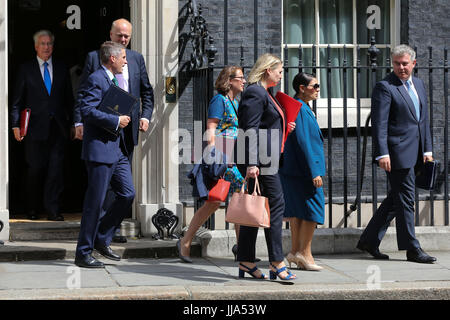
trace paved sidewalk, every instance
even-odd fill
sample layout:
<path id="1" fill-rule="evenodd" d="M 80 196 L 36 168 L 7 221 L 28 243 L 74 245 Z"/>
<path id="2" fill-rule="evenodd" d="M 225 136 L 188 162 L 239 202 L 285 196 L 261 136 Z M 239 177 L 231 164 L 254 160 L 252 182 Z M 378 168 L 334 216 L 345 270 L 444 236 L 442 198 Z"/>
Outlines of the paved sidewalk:
<path id="1" fill-rule="evenodd" d="M 326 255 L 316 256 L 316 263 L 326 268 L 320 272 L 312 272 L 293 269 L 298 278 L 291 282 L 253 280 L 249 278 L 242 280 L 237 278 L 238 270 L 237 265 L 232 258 L 194 258 L 194 264 L 184 264 L 177 258 L 151 259 L 135 259 L 123 260 L 118 263 L 102 259 L 107 265 L 105 269 L 95 270 L 75 268 L 72 260 L 13 262 L 0 262 L 0 299 L 127 299 L 150 299 L 203 300 L 290 299 L 441 299 L 450 300 L 450 252 L 446 251 L 429 252 L 439 260 L 434 264 L 420 264 L 407 262 L 405 252 L 389 253 L 391 259 L 387 261 L 375 260 L 363 253 L 359 254 Z M 268 275 L 268 264 L 267 258 L 258 264 L 262 271 Z"/>

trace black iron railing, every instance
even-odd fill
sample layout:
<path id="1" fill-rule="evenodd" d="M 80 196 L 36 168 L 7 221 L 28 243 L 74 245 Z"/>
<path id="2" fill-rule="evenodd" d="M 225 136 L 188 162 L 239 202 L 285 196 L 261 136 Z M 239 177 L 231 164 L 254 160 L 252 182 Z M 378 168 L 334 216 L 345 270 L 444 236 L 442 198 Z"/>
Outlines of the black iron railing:
<path id="1" fill-rule="evenodd" d="M 329 228 L 333 227 L 333 215 L 343 216 L 343 226 L 347 228 L 349 216 L 356 211 L 357 219 L 357 226 L 361 227 L 361 203 L 366 202 L 372 203 L 372 214 L 377 210 L 380 190 L 384 190 L 384 186 L 378 186 L 386 180 L 378 177 L 377 165 L 371 162 L 372 151 L 367 144 L 370 140 L 370 117 L 366 121 L 364 127 L 361 122 L 361 99 L 366 98 L 361 96 L 362 70 L 367 71 L 369 84 L 373 87 L 378 80 L 377 71 L 382 70 L 386 73 L 391 71 L 389 59 L 384 66 L 377 64 L 377 50 L 374 41 L 368 51 L 370 63 L 363 66 L 359 48 L 356 64 L 350 66 L 345 56 L 340 66 L 331 66 L 330 59 L 330 49 L 328 49 L 327 66 L 318 66 L 314 64 L 314 58 L 308 66 L 302 58 L 302 47 L 298 48 L 299 66 L 295 67 L 289 66 L 288 50 L 285 48 L 284 66 L 285 70 L 285 79 L 289 79 L 289 73 L 299 72 L 309 68 L 314 74 L 326 69 L 326 80 L 322 79 L 330 94 L 332 85 L 331 78 L 331 70 L 341 70 L 344 85 L 343 96 L 343 127 L 338 129 L 333 128 L 333 115 L 337 110 L 332 104 L 331 94 L 326 98 L 327 102 L 328 127 L 323 129 L 326 133 L 327 147 L 326 153 L 327 161 L 327 177 L 326 200 L 329 205 L 327 211 Z M 428 80 L 429 96 L 429 111 L 430 124 L 433 140 L 439 142 L 434 148 L 435 156 L 442 164 L 442 170 L 439 174 L 438 189 L 427 193 L 416 191 L 416 224 L 419 224 L 419 200 L 428 200 L 430 210 L 429 225 L 434 225 L 436 210 L 434 204 L 435 200 L 443 200 L 444 224 L 449 226 L 448 189 L 448 122 L 448 51 L 444 48 L 444 61 L 439 65 L 435 65 L 433 59 L 433 48 L 428 48 L 428 65 L 418 65 L 414 71 L 417 76 L 420 71 L 422 79 Z M 194 87 L 194 121 L 201 121 L 206 124 L 207 110 L 209 102 L 213 95 L 214 72 L 220 70 L 224 66 L 214 66 L 214 60 L 211 54 L 208 66 L 202 69 L 193 71 Z M 348 107 L 347 80 L 351 72 L 356 72 L 356 105 L 357 111 L 355 127 L 348 128 Z M 333 152 L 335 138 L 332 134 L 337 130 L 341 131 L 343 136 L 338 138 L 343 147 L 343 158 L 338 158 Z M 443 102 L 438 104 L 435 99 L 434 84 L 440 81 L 443 85 Z M 355 149 L 355 145 L 350 148 L 350 138 L 356 138 L 356 163 L 350 163 L 349 156 L 349 149 Z M 349 178 L 352 172 L 356 175 L 356 193 L 349 190 Z M 338 185 L 335 181 L 336 175 L 334 170 L 343 166 L 342 181 Z M 335 212 L 332 203 L 343 203 L 343 212 Z M 244 66 L 243 53 L 244 48 L 241 48 L 241 58 L 239 63 L 247 71 L 252 67 Z M 215 229 L 214 215 L 206 225 L 206 228 Z M 290 85 L 287 80 L 284 84 L 284 91 L 288 92 Z M 436 106 L 441 111 L 442 117 L 436 118 Z M 370 186 L 370 192 L 364 192 L 363 185 Z M 317 104 L 313 103 L 313 109 L 317 112 Z M 343 196 L 337 196 L 336 188 Z M 367 165 L 371 167 L 370 175 L 367 169 Z M 389 187 L 386 182 L 386 194 Z M 439 135 L 443 130 L 443 137 Z M 438 122 L 441 127 L 436 126 Z"/>

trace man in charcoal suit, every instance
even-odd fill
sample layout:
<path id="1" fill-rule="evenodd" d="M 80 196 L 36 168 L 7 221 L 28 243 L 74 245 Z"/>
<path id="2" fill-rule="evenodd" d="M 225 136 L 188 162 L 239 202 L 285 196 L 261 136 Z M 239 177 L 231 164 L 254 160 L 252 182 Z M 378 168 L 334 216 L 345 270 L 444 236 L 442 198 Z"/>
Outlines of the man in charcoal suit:
<path id="1" fill-rule="evenodd" d="M 387 255 L 381 253 L 378 248 L 391 221 L 396 218 L 397 241 L 399 250 L 407 250 L 407 261 L 422 263 L 432 263 L 437 259 L 428 255 L 422 249 L 415 235 L 415 218 L 414 211 L 415 189 L 415 170 L 426 161 L 432 161 L 432 144 L 428 116 L 428 107 L 426 91 L 423 81 L 411 75 L 416 64 L 414 50 L 405 45 L 399 45 L 392 52 L 393 72 L 384 79 L 376 84 L 372 96 L 372 118 L 373 140 L 375 153 L 374 158 L 382 169 L 386 170 L 391 189 L 363 233 L 357 246 L 361 250 L 368 252 L 377 259 L 390 259 Z"/>
<path id="2" fill-rule="evenodd" d="M 25 154 L 26 167 L 26 186 L 25 191 L 27 198 L 27 217 L 32 220 L 36 220 L 43 200 L 43 206 L 49 220 L 56 221 L 63 221 L 64 219 L 60 212 L 59 203 L 64 186 L 63 177 L 64 173 L 63 166 L 65 145 L 69 135 L 73 112 L 73 94 L 68 70 L 63 62 L 52 57 L 55 37 L 49 30 L 41 30 L 34 34 L 34 40 L 37 57 L 21 65 L 18 71 L 11 113 L 11 121 L 15 139 L 19 142 L 23 141 Z M 26 108 L 32 109 L 27 136 L 23 137 L 20 133 L 20 113 Z"/>

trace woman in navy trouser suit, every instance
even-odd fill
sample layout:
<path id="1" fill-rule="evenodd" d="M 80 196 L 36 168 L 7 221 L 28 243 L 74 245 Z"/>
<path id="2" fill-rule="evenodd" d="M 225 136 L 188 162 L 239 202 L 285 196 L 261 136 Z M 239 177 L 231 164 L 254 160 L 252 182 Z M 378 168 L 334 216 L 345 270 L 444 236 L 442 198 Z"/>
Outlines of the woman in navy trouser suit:
<path id="1" fill-rule="evenodd" d="M 282 246 L 282 226 L 284 207 L 284 201 L 282 188 L 278 174 L 278 169 L 281 155 L 283 151 L 283 139 L 287 127 L 284 112 L 268 90 L 277 85 L 281 81 L 283 73 L 282 63 L 280 59 L 270 54 L 264 54 L 258 60 L 250 73 L 248 81 L 250 85 L 243 93 L 238 115 L 241 140 L 238 136 L 237 153 L 239 169 L 243 176 L 250 178 L 248 189 L 252 192 L 254 185 L 254 178 L 258 177 L 262 195 L 269 199 L 271 228 L 264 230 L 269 254 L 271 279 L 278 277 L 283 280 L 295 279 L 295 275 L 291 274 L 285 267 Z M 258 228 L 241 226 L 238 242 L 238 249 L 237 260 L 240 261 L 239 268 L 239 276 L 244 277 L 245 272 L 256 278 L 267 279 L 255 265 L 255 250 Z M 245 139 L 245 157 L 240 160 L 239 147 L 240 141 Z"/>

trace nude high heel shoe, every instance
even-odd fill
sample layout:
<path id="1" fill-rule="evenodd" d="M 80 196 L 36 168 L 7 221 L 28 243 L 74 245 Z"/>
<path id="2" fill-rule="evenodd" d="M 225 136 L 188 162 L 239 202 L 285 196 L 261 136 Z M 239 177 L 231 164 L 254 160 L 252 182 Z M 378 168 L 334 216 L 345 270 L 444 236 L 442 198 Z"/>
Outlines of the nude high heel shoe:
<path id="1" fill-rule="evenodd" d="M 289 268 L 292 268 L 292 263 L 294 263 L 297 267 L 297 269 L 300 269 L 299 262 L 297 257 L 291 253 L 289 253 L 286 257 L 286 259 L 289 264 Z"/>
<path id="2" fill-rule="evenodd" d="M 302 269 L 309 271 L 320 271 L 324 269 L 324 268 L 315 264 L 309 264 L 304 257 L 304 256 L 299 253 L 298 252 L 295 256 L 295 257 L 297 260 L 298 265 L 300 264 Z"/>

